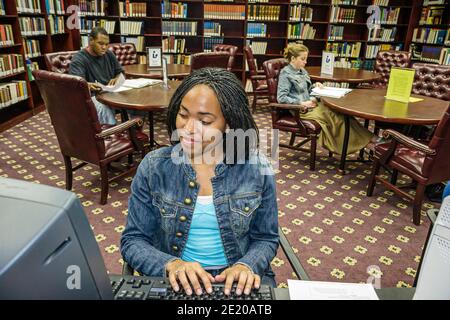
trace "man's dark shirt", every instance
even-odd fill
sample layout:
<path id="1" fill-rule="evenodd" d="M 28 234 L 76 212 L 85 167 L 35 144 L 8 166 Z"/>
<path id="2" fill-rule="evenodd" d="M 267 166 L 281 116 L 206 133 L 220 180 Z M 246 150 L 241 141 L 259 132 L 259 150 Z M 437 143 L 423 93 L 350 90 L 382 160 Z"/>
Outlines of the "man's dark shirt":
<path id="1" fill-rule="evenodd" d="M 107 85 L 111 79 L 113 79 L 123 71 L 122 67 L 114 54 L 109 50 L 102 56 L 94 56 L 88 53 L 86 49 L 83 49 L 74 55 L 70 64 L 69 73 L 70 74 L 79 76 L 83 78 L 88 82 L 94 83 L 96 81 L 102 84 Z"/>

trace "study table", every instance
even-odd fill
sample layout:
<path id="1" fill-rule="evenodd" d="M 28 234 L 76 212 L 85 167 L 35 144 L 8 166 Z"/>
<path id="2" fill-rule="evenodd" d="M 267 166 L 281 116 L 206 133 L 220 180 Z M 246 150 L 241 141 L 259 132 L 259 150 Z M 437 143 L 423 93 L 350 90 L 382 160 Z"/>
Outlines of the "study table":
<path id="1" fill-rule="evenodd" d="M 311 80 L 321 82 L 327 81 L 330 82 L 344 82 L 348 83 L 353 86 L 362 83 L 369 83 L 377 80 L 382 76 L 371 71 L 357 69 L 343 68 L 334 68 L 333 75 L 330 75 L 321 73 L 321 66 L 314 66 L 312 67 L 306 67 L 306 71 L 307 70 L 311 79 Z"/>
<path id="2" fill-rule="evenodd" d="M 410 95 L 424 100 L 412 103 L 403 103 L 385 99 L 387 89 L 354 89 L 342 98 L 336 98 L 322 97 L 321 99 L 324 104 L 335 111 L 344 115 L 345 121 L 345 131 L 339 170 L 343 174 L 345 174 L 345 165 L 348 146 L 350 117 L 354 116 L 369 120 L 375 120 L 384 122 L 408 125 L 437 125 L 448 107 L 449 102 L 434 98 L 417 95 Z"/>
<path id="3" fill-rule="evenodd" d="M 98 101 L 113 108 L 120 109 L 124 122 L 129 118 L 126 110 L 133 110 L 144 111 L 148 113 L 149 121 L 149 138 L 150 148 L 153 149 L 157 144 L 154 138 L 154 125 L 153 112 L 165 112 L 175 91 L 181 83 L 180 81 L 173 80 L 168 82 L 168 88 L 165 88 L 162 83 L 137 89 L 133 89 L 121 92 L 114 93 L 112 92 L 103 92 L 97 95 L 96 97 Z"/>

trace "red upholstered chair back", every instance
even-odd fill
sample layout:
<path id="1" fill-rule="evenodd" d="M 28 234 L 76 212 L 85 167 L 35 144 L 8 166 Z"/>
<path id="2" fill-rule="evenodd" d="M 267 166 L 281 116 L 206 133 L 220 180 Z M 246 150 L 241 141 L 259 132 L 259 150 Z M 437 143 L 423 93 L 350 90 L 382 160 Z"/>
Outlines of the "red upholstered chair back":
<path id="1" fill-rule="evenodd" d="M 199 53 L 191 54 L 191 71 L 192 71 L 206 67 L 215 67 L 219 68 L 226 69 L 228 65 L 230 54 L 226 52 L 203 52 Z"/>
<path id="2" fill-rule="evenodd" d="M 416 71 L 412 91 L 412 93 L 440 99 L 443 100 L 450 101 L 450 66 L 420 63 L 416 63 L 412 66 Z"/>
<path id="3" fill-rule="evenodd" d="M 235 58 L 238 48 L 237 46 L 231 45 L 221 44 L 217 44 L 213 46 L 213 52 L 227 52 L 230 54 L 228 62 L 227 69 L 229 71 L 231 71 L 234 66 L 235 62 Z"/>
<path id="4" fill-rule="evenodd" d="M 78 158 L 78 159 L 92 163 L 98 163 L 99 159 L 104 157 L 105 151 L 104 139 L 96 138 L 96 134 L 100 132 L 101 128 L 95 107 L 91 99 L 90 92 L 87 83 L 83 78 L 76 76 L 40 70 L 34 70 L 33 74 L 55 130 L 61 151 L 64 155 Z"/>
<path id="5" fill-rule="evenodd" d="M 376 58 L 374 70 L 377 73 L 381 75 L 381 77 L 376 83 L 376 85 L 383 86 L 387 86 L 389 80 L 391 68 L 394 67 L 409 67 L 411 59 L 411 53 L 404 51 L 396 51 L 390 50 L 388 51 L 379 51 Z"/>
<path id="6" fill-rule="evenodd" d="M 137 64 L 138 63 L 137 52 L 134 44 L 132 43 L 110 43 L 109 46 L 109 50 L 111 50 L 115 55 L 122 66 L 125 65 Z"/>
<path id="7" fill-rule="evenodd" d="M 252 50 L 250 46 L 244 46 L 244 52 L 248 67 L 250 75 L 253 76 L 258 74 L 257 71 L 257 66 L 255 58 L 254 58 Z"/>
<path id="8" fill-rule="evenodd" d="M 278 103 L 277 98 L 277 93 L 278 81 L 279 75 L 281 71 L 288 63 L 286 59 L 281 58 L 274 59 L 268 60 L 263 63 L 263 68 L 265 72 L 267 78 L 267 82 L 269 94 L 269 103 Z"/>
<path id="9" fill-rule="evenodd" d="M 70 65 L 71 62 L 73 57 L 78 51 L 62 51 L 64 52 L 60 52 L 48 53 L 44 55 L 47 69 L 49 71 L 68 74 Z"/>
<path id="10" fill-rule="evenodd" d="M 448 180 L 450 177 L 450 162 L 449 158 L 450 154 L 450 102 L 446 112 L 440 121 L 429 144 L 429 148 L 436 150 L 436 156 L 428 156 L 425 160 L 423 169 L 424 175 L 429 177 L 429 179 L 435 182 L 440 182 Z"/>

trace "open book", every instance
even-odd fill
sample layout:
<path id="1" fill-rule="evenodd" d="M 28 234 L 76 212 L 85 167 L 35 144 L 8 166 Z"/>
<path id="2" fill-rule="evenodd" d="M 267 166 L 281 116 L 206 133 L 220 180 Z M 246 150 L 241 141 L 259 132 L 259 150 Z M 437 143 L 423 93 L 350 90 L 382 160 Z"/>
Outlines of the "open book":
<path id="1" fill-rule="evenodd" d="M 325 87 L 321 88 L 315 87 L 312 91 L 312 96 L 326 97 L 337 98 L 341 98 L 353 90 L 351 89 L 345 88 Z"/>
<path id="2" fill-rule="evenodd" d="M 123 86 L 133 88 L 141 88 L 147 86 L 159 84 L 163 82 L 162 80 L 154 79 L 138 78 L 136 79 L 127 79 L 123 84 Z"/>

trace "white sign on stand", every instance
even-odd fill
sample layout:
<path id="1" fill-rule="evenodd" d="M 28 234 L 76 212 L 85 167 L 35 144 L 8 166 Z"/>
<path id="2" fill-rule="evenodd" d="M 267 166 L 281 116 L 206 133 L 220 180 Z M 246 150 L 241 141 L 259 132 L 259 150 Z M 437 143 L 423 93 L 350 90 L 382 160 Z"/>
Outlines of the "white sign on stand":
<path id="1" fill-rule="evenodd" d="M 147 47 L 147 53 L 148 69 L 161 69 L 162 67 L 162 48 L 160 47 Z"/>
<path id="2" fill-rule="evenodd" d="M 333 75 L 334 64 L 334 60 L 335 58 L 334 53 L 324 51 L 322 56 L 322 60 L 321 71 L 322 74 Z"/>

